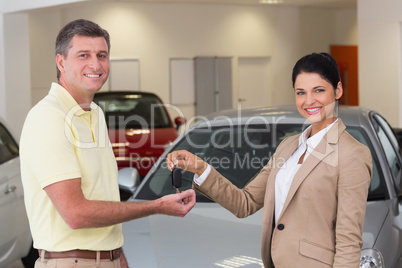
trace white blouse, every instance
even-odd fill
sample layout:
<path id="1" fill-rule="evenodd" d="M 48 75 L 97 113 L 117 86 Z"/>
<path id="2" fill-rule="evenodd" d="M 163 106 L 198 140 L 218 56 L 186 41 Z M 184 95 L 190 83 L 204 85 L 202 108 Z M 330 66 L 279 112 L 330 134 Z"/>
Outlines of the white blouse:
<path id="1" fill-rule="evenodd" d="M 301 166 L 302 164 L 298 164 L 300 158 L 305 151 L 306 153 L 303 159 L 303 163 L 305 162 L 308 157 L 315 148 L 320 142 L 325 135 L 334 124 L 337 120 L 311 137 L 309 137 L 311 130 L 311 126 L 306 129 L 299 137 L 299 145 L 296 150 L 284 164 L 280 169 L 276 175 L 275 180 L 275 222 L 277 222 L 281 213 L 289 191 L 291 185 L 295 175 Z"/>

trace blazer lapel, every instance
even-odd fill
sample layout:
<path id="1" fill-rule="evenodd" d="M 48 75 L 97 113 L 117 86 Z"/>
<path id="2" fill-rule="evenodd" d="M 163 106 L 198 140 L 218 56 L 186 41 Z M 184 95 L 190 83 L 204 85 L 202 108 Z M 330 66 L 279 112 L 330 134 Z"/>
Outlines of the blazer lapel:
<path id="1" fill-rule="evenodd" d="M 334 124 L 328 132 L 316 147 L 310 154 L 306 160 L 302 165 L 296 174 L 291 185 L 280 217 L 281 217 L 301 184 L 305 180 L 309 174 L 320 162 L 324 162 L 326 164 L 334 166 L 338 165 L 338 157 L 336 153 L 333 153 L 338 142 L 340 135 L 346 128 L 340 118 L 338 122 Z"/>
<path id="2" fill-rule="evenodd" d="M 282 150 L 276 151 L 276 152 L 274 156 L 274 160 L 270 175 L 270 177 L 271 177 L 275 178 L 276 174 L 283 165 L 295 151 L 297 149 L 299 141 L 299 136 L 302 134 L 299 134 L 291 138 L 293 140 L 289 140 L 288 144 L 284 144 L 281 149 Z"/>
<path id="3" fill-rule="evenodd" d="M 267 239 L 262 239 L 261 249 L 263 253 L 261 254 L 265 264 L 270 263 L 271 247 L 272 226 L 274 221 L 275 199 L 275 181 L 276 175 L 280 168 L 288 159 L 291 156 L 298 146 L 299 136 L 301 135 L 296 135 L 285 140 L 278 148 L 272 158 L 271 169 L 270 174 L 267 180 L 265 196 L 264 201 L 263 216 L 263 220 L 262 237 Z"/>
<path id="4" fill-rule="evenodd" d="M 301 135 L 297 135 L 292 137 L 287 141 L 285 141 L 283 145 L 275 153 L 273 157 L 273 161 L 270 174 L 267 182 L 265 198 L 264 203 L 264 214 L 267 216 L 263 218 L 267 221 L 267 226 L 271 226 L 274 218 L 275 198 L 275 181 L 276 175 L 280 168 L 288 159 L 291 156 L 298 146 L 299 136 Z"/>

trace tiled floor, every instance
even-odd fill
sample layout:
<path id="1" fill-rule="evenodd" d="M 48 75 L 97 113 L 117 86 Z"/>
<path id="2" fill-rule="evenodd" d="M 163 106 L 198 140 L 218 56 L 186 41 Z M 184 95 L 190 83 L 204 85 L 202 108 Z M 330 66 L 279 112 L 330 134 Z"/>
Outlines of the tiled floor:
<path id="1" fill-rule="evenodd" d="M 24 267 L 21 261 L 17 261 L 13 263 L 9 266 L 6 268 L 24 268 Z"/>

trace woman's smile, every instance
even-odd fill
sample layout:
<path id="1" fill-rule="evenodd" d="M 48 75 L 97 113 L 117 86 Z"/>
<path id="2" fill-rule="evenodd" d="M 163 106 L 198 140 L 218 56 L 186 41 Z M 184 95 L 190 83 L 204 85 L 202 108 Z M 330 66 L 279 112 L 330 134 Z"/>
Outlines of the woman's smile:
<path id="1" fill-rule="evenodd" d="M 310 108 L 306 108 L 303 110 L 305 110 L 307 114 L 312 115 L 314 115 L 320 112 L 322 108 L 323 107 L 314 107 Z"/>

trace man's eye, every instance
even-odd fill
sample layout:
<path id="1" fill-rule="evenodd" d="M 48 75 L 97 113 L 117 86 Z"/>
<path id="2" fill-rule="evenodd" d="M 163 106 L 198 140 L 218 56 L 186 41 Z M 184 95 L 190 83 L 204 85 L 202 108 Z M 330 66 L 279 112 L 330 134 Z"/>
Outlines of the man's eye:
<path id="1" fill-rule="evenodd" d="M 101 58 L 107 58 L 107 55 L 101 54 L 99 54 L 98 57 Z"/>
<path id="2" fill-rule="evenodd" d="M 88 55 L 85 54 L 80 54 L 79 57 L 84 58 Z"/>

